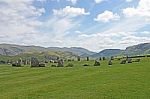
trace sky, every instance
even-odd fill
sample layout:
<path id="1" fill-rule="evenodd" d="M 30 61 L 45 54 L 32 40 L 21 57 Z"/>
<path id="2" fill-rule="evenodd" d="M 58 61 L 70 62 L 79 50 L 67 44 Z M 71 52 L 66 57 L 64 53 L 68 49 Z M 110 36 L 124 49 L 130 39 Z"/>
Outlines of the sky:
<path id="1" fill-rule="evenodd" d="M 0 43 L 4 43 L 24 45 L 33 45 L 47 47 L 82 47 L 92 51 L 100 51 L 104 49 L 124 49 L 129 46 L 141 43 L 150 42 L 150 0 L 0 0 Z"/>

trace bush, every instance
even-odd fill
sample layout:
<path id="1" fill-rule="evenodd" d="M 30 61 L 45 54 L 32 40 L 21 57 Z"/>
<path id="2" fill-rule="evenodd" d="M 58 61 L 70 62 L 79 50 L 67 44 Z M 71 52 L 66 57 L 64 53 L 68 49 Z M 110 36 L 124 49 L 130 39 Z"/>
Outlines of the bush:
<path id="1" fill-rule="evenodd" d="M 66 67 L 71 67 L 75 66 L 71 63 L 69 63 L 69 65 L 68 63 Z"/>

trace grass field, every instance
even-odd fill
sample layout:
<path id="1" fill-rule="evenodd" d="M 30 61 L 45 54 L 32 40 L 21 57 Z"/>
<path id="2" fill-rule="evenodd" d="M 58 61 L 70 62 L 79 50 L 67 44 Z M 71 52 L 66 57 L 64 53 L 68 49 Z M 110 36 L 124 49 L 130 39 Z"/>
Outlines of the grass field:
<path id="1" fill-rule="evenodd" d="M 78 61 L 73 61 L 74 67 L 50 67 L 50 64 L 43 68 L 30 68 L 29 66 L 17 67 L 11 67 L 11 65 L 0 65 L 0 99 L 150 99 L 150 58 L 142 58 L 140 63 L 124 64 L 119 64 L 119 61 L 115 61 L 112 66 L 108 66 L 106 61 L 102 61 L 101 66 L 93 67 L 94 61 L 88 61 L 90 62 L 85 61 L 77 62 Z M 87 67 L 81 66 L 86 63 L 91 65 Z"/>

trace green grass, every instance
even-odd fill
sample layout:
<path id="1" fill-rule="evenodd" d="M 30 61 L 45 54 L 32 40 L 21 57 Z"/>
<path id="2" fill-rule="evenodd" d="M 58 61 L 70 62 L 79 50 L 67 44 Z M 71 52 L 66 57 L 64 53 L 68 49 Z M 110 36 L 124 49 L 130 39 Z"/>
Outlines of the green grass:
<path id="1" fill-rule="evenodd" d="M 94 61 L 88 61 L 90 62 L 84 61 L 78 62 L 76 61 L 72 62 L 74 65 L 74 67 L 50 67 L 51 64 L 48 64 L 47 67 L 43 68 L 30 68 L 29 66 L 19 67 L 12 67 L 9 65 L 0 65 L 0 99 L 150 99 L 150 58 L 142 58 L 142 61 L 139 63 L 125 64 L 123 65 L 119 64 L 119 61 L 114 61 L 112 66 L 108 66 L 106 61 L 102 61 L 101 66 L 93 67 Z M 86 63 L 91 65 L 87 67 L 81 66 Z M 67 64 L 69 63 L 65 63 L 65 65 Z"/>

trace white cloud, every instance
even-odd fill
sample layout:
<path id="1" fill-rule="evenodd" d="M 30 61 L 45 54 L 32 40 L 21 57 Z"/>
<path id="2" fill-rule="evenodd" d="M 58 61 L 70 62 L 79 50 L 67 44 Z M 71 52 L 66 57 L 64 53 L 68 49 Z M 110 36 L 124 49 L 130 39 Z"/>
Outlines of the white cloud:
<path id="1" fill-rule="evenodd" d="M 32 33 L 30 34 L 39 32 L 37 30 L 42 24 L 42 22 L 38 21 L 37 18 L 41 16 L 44 12 L 45 14 L 45 9 L 43 8 L 35 8 L 32 4 L 33 0 L 1 0 L 0 3 L 1 3 L 0 10 L 0 32 L 1 37 L 6 37 L 2 39 L 1 38 L 0 42 L 2 42 L 6 41 L 7 43 L 11 42 L 21 42 L 21 40 L 19 41 L 16 40 L 22 35 Z"/>
<path id="2" fill-rule="evenodd" d="M 85 9 L 83 8 L 78 8 L 67 6 L 65 8 L 57 10 L 55 9 L 53 9 L 53 13 L 54 15 L 63 16 L 68 16 L 73 17 L 81 15 L 89 15 L 89 12 L 85 12 Z"/>
<path id="3" fill-rule="evenodd" d="M 96 2 L 97 4 L 102 2 L 107 0 L 95 0 L 95 4 Z"/>
<path id="4" fill-rule="evenodd" d="M 130 13 L 132 17 L 125 17 L 122 21 L 122 19 L 116 23 L 111 26 L 106 27 L 102 32 L 98 32 L 98 30 L 101 30 L 99 25 L 92 25 L 97 28 L 90 27 L 92 32 L 93 30 L 95 34 L 89 32 L 89 27 L 84 29 L 86 30 L 84 31 L 83 32 L 82 28 L 83 27 L 79 28 L 82 18 L 77 20 L 75 20 L 69 17 L 75 17 L 81 15 L 86 15 L 90 14 L 86 12 L 84 8 L 77 8 L 68 6 L 62 9 L 54 9 L 53 14 L 57 16 L 51 16 L 46 20 L 41 22 L 37 19 L 45 12 L 44 8 L 40 8 L 40 9 L 33 6 L 33 0 L 1 0 L 0 2 L 3 2 L 0 7 L 0 43 L 8 43 L 25 44 L 29 45 L 50 46 L 56 46 L 65 47 L 78 46 L 82 47 L 95 51 L 101 50 L 107 48 L 124 48 L 131 45 L 140 43 L 145 42 L 150 42 L 149 35 L 150 31 L 145 31 L 141 32 L 142 37 L 137 37 L 136 32 L 134 32 L 148 24 L 149 24 L 148 13 L 144 13 L 148 11 L 148 7 L 147 9 L 145 3 L 139 3 L 138 7 L 133 7 L 134 10 L 130 12 Z M 94 20 L 97 21 L 108 22 L 112 20 L 117 20 L 121 17 L 119 15 L 114 13 L 110 11 L 105 11 L 103 16 L 99 16 Z M 145 9 L 141 16 L 138 11 L 142 11 L 138 9 Z M 58 0 L 50 0 L 53 1 L 60 1 Z M 38 0 L 41 1 L 47 1 L 45 0 Z M 133 17 L 133 13 L 134 15 L 136 17 Z M 64 16 L 62 17 L 57 17 L 59 16 Z M 90 34 L 85 34 L 88 33 Z"/>
<path id="5" fill-rule="evenodd" d="M 141 32 L 141 34 L 148 35 L 150 36 L 150 31 L 145 31 Z"/>
<path id="6" fill-rule="evenodd" d="M 107 10 L 102 13 L 96 16 L 98 17 L 94 19 L 95 21 L 102 22 L 109 22 L 111 20 L 119 20 L 120 18 L 120 16 L 119 15 L 115 13 L 115 14 L 112 12 Z"/>
<path id="7" fill-rule="evenodd" d="M 126 2 L 132 2 L 134 0 L 126 0 Z"/>
<path id="8" fill-rule="evenodd" d="M 131 7 L 124 9 L 123 10 L 124 15 L 126 15 L 128 17 L 147 17 L 149 20 L 150 16 L 150 0 L 140 0 L 137 7 Z"/>
<path id="9" fill-rule="evenodd" d="M 141 43 L 150 42 L 150 41 L 149 37 L 144 36 L 142 37 L 138 37 L 134 35 L 136 33 L 134 32 L 118 32 L 114 31 L 113 33 L 113 31 L 109 32 L 108 31 L 104 31 L 104 32 L 93 34 L 79 34 L 78 40 L 76 41 L 81 42 L 77 44 L 79 44 L 85 48 L 89 49 L 90 50 L 96 51 L 100 50 L 98 51 L 105 49 L 113 49 L 111 48 L 117 49 L 115 48 L 121 49 L 119 48 L 124 49 L 129 46 Z"/>

